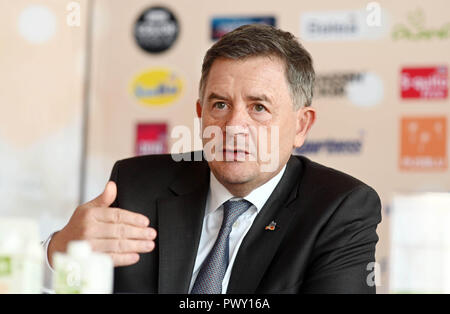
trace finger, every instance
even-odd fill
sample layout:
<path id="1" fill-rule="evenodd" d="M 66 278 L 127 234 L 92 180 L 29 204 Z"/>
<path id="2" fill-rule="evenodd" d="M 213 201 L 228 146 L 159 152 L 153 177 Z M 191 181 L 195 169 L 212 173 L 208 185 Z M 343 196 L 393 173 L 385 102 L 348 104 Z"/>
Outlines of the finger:
<path id="1" fill-rule="evenodd" d="M 121 254 L 113 253 L 112 253 L 108 255 L 110 255 L 114 263 L 114 267 L 123 266 L 127 266 L 132 265 L 138 262 L 140 258 L 138 253 L 133 253 Z"/>
<path id="2" fill-rule="evenodd" d="M 157 234 L 155 229 L 151 228 L 144 228 L 123 224 L 100 223 L 95 226 L 95 230 L 93 230 L 92 238 L 105 239 L 109 238 L 110 239 L 119 238 L 123 239 L 154 240 Z"/>
<path id="3" fill-rule="evenodd" d="M 152 251 L 155 247 L 154 241 L 148 240 L 135 240 L 113 239 L 99 239 L 95 240 L 91 240 L 90 243 L 93 250 L 100 252 L 121 254 L 128 253 L 147 253 Z"/>
<path id="4" fill-rule="evenodd" d="M 97 221 L 109 223 L 123 224 L 132 225 L 138 227 L 147 227 L 150 223 L 149 219 L 145 216 L 141 214 L 118 208 L 102 208 L 95 211 L 95 217 Z"/>
<path id="5" fill-rule="evenodd" d="M 106 186 L 103 192 L 96 198 L 85 204 L 88 207 L 107 207 L 111 205 L 114 201 L 116 199 L 117 193 L 117 187 L 114 181 L 109 181 L 106 185 Z"/>

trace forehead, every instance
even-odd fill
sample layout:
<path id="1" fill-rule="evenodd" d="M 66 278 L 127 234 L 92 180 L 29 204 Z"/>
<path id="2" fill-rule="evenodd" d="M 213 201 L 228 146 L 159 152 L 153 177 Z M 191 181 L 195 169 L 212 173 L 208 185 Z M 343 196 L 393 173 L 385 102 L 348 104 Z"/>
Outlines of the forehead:
<path id="1" fill-rule="evenodd" d="M 273 56 L 258 56 L 238 60 L 223 58 L 216 59 L 212 65 L 205 86 L 205 97 L 207 93 L 220 91 L 225 92 L 235 91 L 239 90 L 249 92 L 253 90 L 258 90 L 263 89 L 267 92 L 277 93 L 288 92 L 286 79 L 284 62 L 280 58 Z"/>

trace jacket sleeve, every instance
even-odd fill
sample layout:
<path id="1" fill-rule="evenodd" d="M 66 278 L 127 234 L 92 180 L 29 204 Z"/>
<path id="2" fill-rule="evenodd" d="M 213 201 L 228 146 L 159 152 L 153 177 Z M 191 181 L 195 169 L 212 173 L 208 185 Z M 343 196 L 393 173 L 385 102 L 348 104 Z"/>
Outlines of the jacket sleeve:
<path id="1" fill-rule="evenodd" d="M 320 232 L 315 245 L 306 276 L 300 292 L 305 293 L 376 293 L 373 269 L 375 258 L 375 248 L 378 241 L 376 229 L 381 220 L 381 202 L 376 192 L 367 185 L 359 185 L 344 197 Z"/>

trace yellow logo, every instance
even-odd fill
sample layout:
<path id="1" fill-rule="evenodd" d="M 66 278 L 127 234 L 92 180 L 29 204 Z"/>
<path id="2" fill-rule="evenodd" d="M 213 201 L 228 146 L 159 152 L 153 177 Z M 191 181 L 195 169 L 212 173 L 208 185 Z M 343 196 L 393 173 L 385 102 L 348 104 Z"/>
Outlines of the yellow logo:
<path id="1" fill-rule="evenodd" d="M 151 107 L 155 106 L 160 107 L 166 106 L 176 101 L 180 96 L 183 89 L 183 81 L 171 70 L 163 68 L 158 68 L 144 72 L 136 77 L 132 84 L 131 89 L 132 94 L 137 98 L 142 105 Z"/>

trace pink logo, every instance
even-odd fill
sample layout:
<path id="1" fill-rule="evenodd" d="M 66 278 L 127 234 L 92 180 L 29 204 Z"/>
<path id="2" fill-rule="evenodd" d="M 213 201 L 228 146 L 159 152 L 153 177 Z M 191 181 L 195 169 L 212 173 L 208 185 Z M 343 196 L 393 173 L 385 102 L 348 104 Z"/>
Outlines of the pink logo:
<path id="1" fill-rule="evenodd" d="M 167 140 L 167 125 L 164 123 L 151 123 L 147 124 L 138 124 L 137 126 L 136 133 L 135 152 L 137 156 L 155 154 L 162 154 L 167 153 L 168 149 Z"/>

